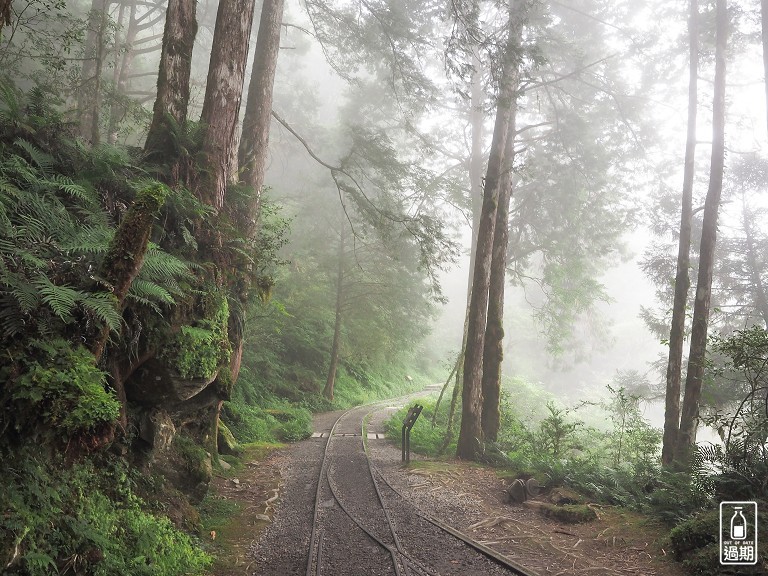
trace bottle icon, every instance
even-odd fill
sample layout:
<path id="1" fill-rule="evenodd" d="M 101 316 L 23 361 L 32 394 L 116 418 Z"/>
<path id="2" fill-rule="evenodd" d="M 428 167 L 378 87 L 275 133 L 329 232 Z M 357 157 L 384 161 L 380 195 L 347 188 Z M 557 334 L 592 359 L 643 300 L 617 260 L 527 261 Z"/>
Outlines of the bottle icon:
<path id="1" fill-rule="evenodd" d="M 731 519 L 730 526 L 730 535 L 732 540 L 745 540 L 747 537 L 747 522 L 742 512 L 742 507 L 734 507 L 734 513 Z"/>

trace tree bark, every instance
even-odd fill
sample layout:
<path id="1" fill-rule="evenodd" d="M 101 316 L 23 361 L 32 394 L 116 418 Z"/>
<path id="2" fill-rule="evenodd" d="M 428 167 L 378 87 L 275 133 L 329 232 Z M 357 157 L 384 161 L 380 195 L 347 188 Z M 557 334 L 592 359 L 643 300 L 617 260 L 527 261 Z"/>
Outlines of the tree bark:
<path id="1" fill-rule="evenodd" d="M 198 25 L 195 16 L 197 0 L 169 0 L 166 15 L 157 86 L 157 96 L 154 104 L 153 115 L 145 143 L 145 151 L 149 159 L 156 162 L 171 161 L 178 159 L 173 134 L 175 129 L 186 123 L 190 89 L 189 85 L 193 47 Z"/>
<path id="2" fill-rule="evenodd" d="M 167 190 L 163 186 L 155 185 L 139 192 L 115 233 L 101 267 L 100 277 L 110 285 L 117 309 L 121 311 L 131 284 L 141 269 L 148 245 L 152 226 L 157 215 L 165 200 Z M 109 335 L 109 327 L 104 327 L 96 337 L 91 340 L 89 348 L 98 362 L 103 354 Z"/>
<path id="3" fill-rule="evenodd" d="M 506 141 L 504 158 L 499 186 L 499 196 L 493 243 L 489 287 L 488 316 L 486 326 L 483 356 L 482 389 L 483 401 L 481 422 L 485 439 L 493 442 L 497 441 L 500 424 L 501 369 L 503 358 L 503 344 L 504 332 L 503 325 L 505 282 L 509 236 L 509 209 L 513 191 L 512 172 L 514 160 L 514 145 L 516 129 L 516 104 L 513 105 Z"/>
<path id="4" fill-rule="evenodd" d="M 696 292 L 693 315 L 689 358 L 677 449 L 674 460 L 686 466 L 695 445 L 702 382 L 704 372 L 707 337 L 719 206 L 722 188 L 724 165 L 725 85 L 728 21 L 726 0 L 716 0 L 716 39 L 713 108 L 713 131 L 709 187 L 705 201 Z"/>
<path id="5" fill-rule="evenodd" d="M 248 236 L 253 237 L 256 232 L 261 203 L 261 191 L 264 181 L 273 96 L 273 90 L 279 47 L 284 0 L 265 0 L 262 9 L 257 40 L 254 52 L 254 58 L 238 155 L 241 174 L 241 181 L 252 188 L 252 199 L 243 225 Z"/>
<path id="6" fill-rule="evenodd" d="M 768 330 L 768 298 L 762 277 L 763 267 L 759 264 L 758 257 L 758 248 L 755 242 L 755 232 L 752 225 L 751 216 L 749 212 L 745 195 L 742 195 L 742 212 L 743 224 L 745 235 L 746 262 L 749 273 L 753 295 L 754 305 L 764 324 Z"/>
<path id="7" fill-rule="evenodd" d="M 696 141 L 697 101 L 698 93 L 698 0 L 690 0 L 689 27 L 689 78 L 687 132 L 684 166 L 680 228 L 674 296 L 669 342 L 669 352 L 666 379 L 665 410 L 662 455 L 662 465 L 672 464 L 676 448 L 679 429 L 682 361 L 685 336 L 685 323 L 687 299 L 690 286 L 689 272 L 692 219 L 692 198 Z"/>
<path id="8" fill-rule="evenodd" d="M 115 100 L 110 108 L 110 114 L 108 130 L 108 142 L 115 145 L 118 135 L 118 126 L 126 109 L 120 103 L 118 98 L 125 98 L 128 85 L 128 77 L 132 68 L 135 53 L 133 49 L 133 44 L 139 32 L 139 27 L 136 18 L 136 4 L 132 3 L 130 7 L 124 40 L 122 44 L 124 51 L 121 58 L 116 57 L 115 76 L 115 91 L 118 96 Z M 115 45 L 119 52 L 120 44 L 116 42 Z"/>
<path id="9" fill-rule="evenodd" d="M 101 79 L 103 68 L 105 38 L 104 37 L 107 21 L 107 0 L 92 0 L 91 8 L 88 17 L 88 27 L 84 52 L 84 58 L 81 73 L 81 83 L 78 93 L 78 113 L 81 136 L 95 145 L 99 143 L 99 110 L 101 99 Z"/>
<path id="10" fill-rule="evenodd" d="M 338 252 L 338 265 L 336 283 L 336 298 L 334 330 L 327 378 L 323 393 L 328 400 L 333 401 L 334 395 L 335 384 L 339 355 L 341 329 L 343 317 L 342 310 L 344 295 L 344 266 L 345 244 L 345 228 L 346 222 L 342 218 Z"/>
<path id="11" fill-rule="evenodd" d="M 477 236 L 482 206 L 483 191 L 482 174 L 484 162 L 483 153 L 483 141 L 484 101 L 482 85 L 482 63 L 479 56 L 479 47 L 473 47 L 472 60 L 473 70 L 470 82 L 470 111 L 471 145 L 469 163 L 470 195 L 470 201 L 472 220 L 469 272 L 467 280 L 467 306 L 470 299 L 477 242 Z"/>
<path id="12" fill-rule="evenodd" d="M 512 29 L 509 36 L 505 53 L 493 136 L 486 176 L 478 235 L 468 318 L 467 338 L 463 371 L 462 408 L 462 419 L 456 454 L 458 458 L 474 460 L 480 455 L 483 446 L 482 415 L 482 381 L 484 337 L 486 325 L 492 251 L 498 201 L 502 159 L 504 155 L 507 134 L 514 101 L 513 77 L 517 59 Z M 510 24 L 514 13 L 514 0 L 510 4 Z"/>
<path id="13" fill-rule="evenodd" d="M 220 0 L 213 39 L 201 120 L 206 129 L 203 150 L 206 166 L 206 175 L 202 180 L 199 192 L 200 200 L 219 211 L 223 207 L 226 189 L 231 177 L 230 168 L 242 96 L 255 0 Z"/>

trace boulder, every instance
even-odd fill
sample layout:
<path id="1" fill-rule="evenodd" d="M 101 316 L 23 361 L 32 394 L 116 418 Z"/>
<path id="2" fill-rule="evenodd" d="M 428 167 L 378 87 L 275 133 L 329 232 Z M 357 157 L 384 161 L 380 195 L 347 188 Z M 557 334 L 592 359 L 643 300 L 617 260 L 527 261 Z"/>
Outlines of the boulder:
<path id="1" fill-rule="evenodd" d="M 151 446 L 154 452 L 160 452 L 168 449 L 173 441 L 176 433 L 176 428 L 169 414 L 165 411 L 161 409 L 153 409 L 144 413 L 141 418 L 139 424 L 139 436 Z"/>
<path id="2" fill-rule="evenodd" d="M 238 456 L 243 452 L 237 441 L 232 433 L 223 421 L 219 420 L 218 424 L 217 445 L 219 454 Z"/>

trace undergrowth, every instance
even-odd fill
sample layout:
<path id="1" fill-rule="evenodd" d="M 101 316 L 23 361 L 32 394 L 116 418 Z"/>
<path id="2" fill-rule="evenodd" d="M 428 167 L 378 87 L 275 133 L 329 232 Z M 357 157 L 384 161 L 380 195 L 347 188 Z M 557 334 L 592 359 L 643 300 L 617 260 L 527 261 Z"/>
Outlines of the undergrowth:
<path id="1" fill-rule="evenodd" d="M 85 459 L 71 466 L 54 458 L 49 460 L 27 449 L 14 455 L 3 454 L 4 466 L 0 473 L 0 483 L 4 487 L 0 497 L 0 555 L 6 573 L 33 576 L 57 573 L 67 573 L 110 576 L 124 575 L 169 576 L 181 574 L 203 574 L 211 562 L 210 557 L 199 548 L 194 538 L 175 528 L 167 518 L 149 513 L 145 502 L 137 495 L 136 484 L 140 479 L 124 463 L 109 459 Z"/>

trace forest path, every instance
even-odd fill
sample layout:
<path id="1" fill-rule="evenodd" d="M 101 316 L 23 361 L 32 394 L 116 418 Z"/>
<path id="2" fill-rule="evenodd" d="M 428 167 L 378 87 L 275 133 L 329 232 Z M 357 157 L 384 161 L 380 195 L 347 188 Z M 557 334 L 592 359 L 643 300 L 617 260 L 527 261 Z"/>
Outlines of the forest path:
<path id="1" fill-rule="evenodd" d="M 680 576 L 682 572 L 678 565 L 667 559 L 660 543 L 662 531 L 637 515 L 611 507 L 598 508 L 599 518 L 587 524 L 565 525 L 544 517 L 530 507 L 505 504 L 505 484 L 491 469 L 458 461 L 432 461 L 415 454 L 411 465 L 405 468 L 400 461 L 400 449 L 384 439 L 369 437 L 368 446 L 372 464 L 406 501 L 539 574 L 618 576 Z M 254 496 L 243 506 L 234 523 L 219 535 L 215 545 L 227 553 L 229 562 L 219 562 L 213 573 L 218 576 L 243 575 L 302 575 L 307 573 L 307 561 L 312 532 L 315 493 L 327 435 L 341 411 L 316 415 L 314 430 L 326 436 L 310 438 L 274 452 L 260 461 L 251 463 L 239 472 L 239 487 L 263 487 L 249 492 Z M 377 410 L 370 418 L 368 432 L 383 434 L 383 423 L 395 408 Z M 453 560 L 460 574 L 488 574 L 486 569 L 473 571 L 461 560 Z M 337 554 L 337 561 L 358 556 L 359 542 Z M 279 500 L 266 501 L 274 496 L 279 483 Z M 452 571 L 436 570 L 441 576 Z M 378 573 L 371 568 L 363 574 Z"/>

